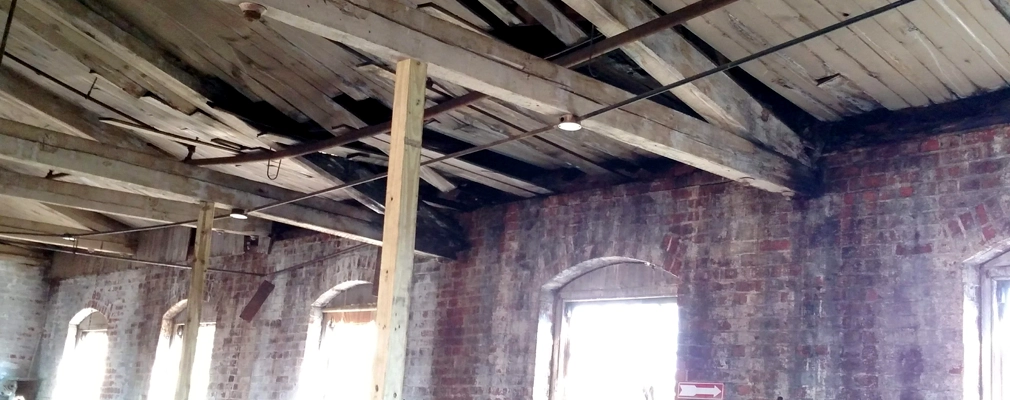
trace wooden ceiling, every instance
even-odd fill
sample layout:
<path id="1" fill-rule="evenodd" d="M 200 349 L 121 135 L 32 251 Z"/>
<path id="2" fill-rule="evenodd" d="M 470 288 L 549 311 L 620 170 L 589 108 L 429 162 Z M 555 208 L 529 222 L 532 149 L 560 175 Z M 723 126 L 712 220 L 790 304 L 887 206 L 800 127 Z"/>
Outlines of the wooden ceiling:
<path id="1" fill-rule="evenodd" d="M 428 121 L 425 134 L 425 160 L 554 124 L 562 114 L 582 114 L 625 99 L 637 92 L 673 82 L 889 3 L 885 0 L 741 0 L 686 24 L 625 45 L 621 55 L 603 55 L 572 72 L 540 58 L 600 36 L 614 36 L 697 0 L 339 0 L 263 0 L 268 10 L 262 19 L 246 19 L 232 0 L 19 0 L 0 74 L 0 118 L 52 131 L 68 138 L 0 123 L 0 141 L 41 149 L 55 148 L 69 159 L 0 151 L 0 181 L 9 189 L 0 196 L 0 239 L 130 254 L 133 237 L 101 236 L 77 243 L 19 233 L 85 233 L 192 219 L 199 199 L 218 201 L 219 207 L 251 207 L 322 189 L 384 170 L 390 137 L 382 134 L 319 154 L 285 160 L 198 168 L 183 162 L 315 142 L 388 119 L 393 93 L 393 62 L 404 55 L 430 61 L 429 106 L 478 90 L 492 96 Z M 640 102 L 583 123 L 587 129 L 574 133 L 555 130 L 422 169 L 422 230 L 419 251 L 446 256 L 465 246 L 451 213 L 500 202 L 641 179 L 680 162 L 788 196 L 814 185 L 818 135 L 796 120 L 840 121 L 875 110 L 898 110 L 949 102 L 1004 88 L 1010 80 L 1010 26 L 998 0 L 921 0 L 748 64 L 728 75 L 718 74 L 677 88 L 653 101 Z M 382 182 L 329 193 L 319 199 L 255 215 L 250 221 L 220 220 L 217 228 L 230 233 L 266 235 L 282 223 L 374 242 L 381 233 Z M 130 171 L 113 171 L 101 166 L 114 164 Z M 0 10 L 9 10 L 11 0 L 0 0 Z M 25 250 L 6 252 L 24 260 Z"/>

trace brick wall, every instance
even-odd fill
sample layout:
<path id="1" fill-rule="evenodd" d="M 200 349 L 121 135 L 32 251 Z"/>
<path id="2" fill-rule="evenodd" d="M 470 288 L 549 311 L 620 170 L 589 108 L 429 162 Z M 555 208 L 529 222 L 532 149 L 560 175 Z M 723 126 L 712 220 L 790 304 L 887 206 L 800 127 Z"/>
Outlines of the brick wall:
<path id="1" fill-rule="evenodd" d="M 43 280 L 43 267 L 31 266 L 9 261 L 0 260 L 0 381 L 31 378 L 32 366 L 41 335 L 45 318 L 44 309 L 49 286 Z"/>
<path id="2" fill-rule="evenodd" d="M 680 369 L 689 379 L 725 381 L 733 399 L 960 399 L 965 363 L 963 354 L 964 261 L 1010 243 L 1010 194 L 1003 189 L 1010 177 L 1006 155 L 1010 129 L 1002 128 L 834 154 L 825 159 L 826 194 L 810 200 L 791 200 L 700 173 L 487 208 L 464 216 L 473 249 L 454 262 L 424 262 L 416 267 L 407 365 L 407 399 L 528 399 L 534 396 L 538 326 L 541 322 L 544 288 L 611 256 L 655 263 L 679 277 L 678 297 L 681 306 Z M 213 275 L 208 289 L 217 320 L 210 398 L 287 399 L 293 396 L 309 318 L 309 305 L 330 287 L 348 280 L 372 280 L 375 251 L 371 249 L 273 280 L 277 287 L 252 324 L 237 319 L 237 313 L 255 290 L 258 278 Z M 88 267 L 99 274 L 61 280 L 51 296 L 42 351 L 44 377 L 53 377 L 69 318 L 82 307 L 96 307 L 109 315 L 112 352 L 104 392 L 106 399 L 137 399 L 145 396 L 162 313 L 186 295 L 186 272 L 147 267 L 127 269 L 102 264 Z M 265 243 L 246 255 L 217 254 L 213 266 L 263 272 L 283 268 L 350 245 L 338 239 L 316 236 L 276 243 L 268 256 Z M 163 238 L 146 240 L 146 259 L 165 253 Z M 82 266 L 95 262 L 58 257 L 55 267 Z"/>
<path id="3" fill-rule="evenodd" d="M 290 398 L 295 391 L 308 327 L 310 304 L 330 288 L 344 282 L 356 280 L 370 281 L 374 274 L 376 249 L 368 246 L 342 256 L 272 277 L 271 281 L 276 287 L 253 321 L 247 322 L 237 317 L 260 283 L 260 278 L 240 275 L 209 273 L 205 305 L 213 313 L 216 327 L 209 394 L 212 399 L 269 399 Z M 40 399 L 52 398 L 58 362 L 62 354 L 70 317 L 85 307 L 96 308 L 108 317 L 110 348 L 107 373 L 103 386 L 103 399 L 146 399 L 163 315 L 172 306 L 187 297 L 189 272 L 156 267 L 130 266 L 77 256 L 56 256 L 53 269 L 67 276 L 69 269 L 84 269 L 95 273 L 61 280 L 56 284 L 49 302 L 42 354 Z M 319 258 L 356 244 L 328 236 L 318 235 L 309 237 L 276 242 L 268 255 L 265 242 L 246 254 L 220 255 L 212 258 L 211 267 L 265 273 L 275 271 Z M 177 229 L 143 237 L 137 254 L 144 258 L 178 262 L 185 259 L 190 229 Z M 229 240 L 216 234 L 216 254 L 239 253 L 220 250 L 220 244 Z"/>
<path id="4" fill-rule="evenodd" d="M 571 267 L 599 257 L 629 257 L 657 264 L 680 276 L 681 332 L 680 363 L 688 379 L 726 382 L 731 399 L 947 399 L 962 398 L 963 348 L 964 260 L 1005 245 L 1010 233 L 1010 194 L 1004 188 L 1010 179 L 1006 151 L 1010 146 L 1010 128 L 1001 128 L 834 154 L 825 159 L 826 194 L 811 200 L 790 200 L 701 173 L 657 181 L 515 203 L 474 212 L 465 219 L 474 248 L 459 261 L 444 265 L 442 282 L 435 293 L 440 310 L 419 318 L 430 319 L 437 351 L 425 360 L 434 374 L 429 385 L 413 387 L 410 399 L 528 399 L 534 396 L 536 336 L 540 315 L 541 287 Z"/>

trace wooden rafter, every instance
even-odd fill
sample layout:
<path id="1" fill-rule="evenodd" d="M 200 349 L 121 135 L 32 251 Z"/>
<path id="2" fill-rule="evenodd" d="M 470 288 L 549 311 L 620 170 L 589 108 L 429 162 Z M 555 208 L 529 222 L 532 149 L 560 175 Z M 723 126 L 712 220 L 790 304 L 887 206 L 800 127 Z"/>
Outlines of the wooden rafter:
<path id="1" fill-rule="evenodd" d="M 301 28 L 389 60 L 416 58 L 431 63 L 429 73 L 433 76 L 548 115 L 584 114 L 631 97 L 629 93 L 543 60 L 491 39 L 387 0 L 363 0 L 358 2 L 311 0 L 284 1 L 269 0 L 262 2 L 269 8 L 266 17 Z M 582 122 L 584 126 L 603 135 L 731 179 L 743 181 L 766 190 L 788 194 L 810 190 L 813 178 L 808 168 L 732 133 L 650 102 L 639 102 Z"/>
<path id="2" fill-rule="evenodd" d="M 711 123 L 741 136 L 769 146 L 783 155 L 809 163 L 804 146 L 800 138 L 745 91 L 726 74 L 719 74 L 675 88 L 671 92 Z M 622 49 L 627 55 L 661 84 L 668 84 L 713 68 L 715 64 L 679 34 L 671 30 L 665 30 L 626 45 Z M 661 16 L 645 0 L 565 0 L 567 4 L 589 20 L 605 35 L 614 36 Z"/>
<path id="3" fill-rule="evenodd" d="M 248 209 L 296 197 L 299 193 L 184 164 L 180 162 L 99 144 L 95 142 L 6 120 L 0 120 L 0 159 L 37 166 L 49 166 L 77 174 L 133 184 L 153 190 L 198 201 L 202 198 L 210 198 L 223 206 Z M 294 204 L 290 204 L 252 213 L 252 216 L 374 244 L 381 244 L 381 229 L 375 214 L 366 210 L 323 199 L 313 198 Z M 441 236 L 432 235 L 432 241 L 419 241 L 418 251 L 451 257 L 464 245 L 461 240 L 450 241 Z"/>
<path id="4" fill-rule="evenodd" d="M 0 171 L 0 186 L 5 187 L 2 196 L 34 200 L 58 208 L 61 213 L 71 209 L 133 218 L 160 223 L 166 223 L 190 220 L 199 209 L 196 204 L 157 198 L 73 183 L 63 182 L 10 172 Z M 224 232 L 245 235 L 268 235 L 270 231 L 270 223 L 263 220 L 254 218 L 244 221 L 231 219 L 218 221 L 214 228 Z"/>
<path id="5" fill-rule="evenodd" d="M 90 251 L 131 255 L 135 253 L 136 247 L 131 238 L 122 235 L 82 238 L 74 240 L 67 240 L 61 237 L 52 235 L 75 234 L 82 234 L 90 231 L 39 222 L 7 217 L 0 217 L 0 238 L 64 247 L 77 248 Z M 41 234 L 49 236 L 38 236 L 32 234 Z"/>

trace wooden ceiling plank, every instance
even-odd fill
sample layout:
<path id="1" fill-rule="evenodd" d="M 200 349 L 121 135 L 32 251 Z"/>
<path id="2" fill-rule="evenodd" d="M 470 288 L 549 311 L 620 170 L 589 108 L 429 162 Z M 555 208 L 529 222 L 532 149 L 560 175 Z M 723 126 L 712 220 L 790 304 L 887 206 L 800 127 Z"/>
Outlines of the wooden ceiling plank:
<path id="1" fill-rule="evenodd" d="M 10 172 L 0 171 L 0 182 L 6 190 L 0 196 L 24 199 L 28 199 L 59 208 L 60 212 L 71 209 L 134 218 L 157 223 L 166 223 L 191 220 L 194 212 L 200 210 L 196 204 L 151 197 L 73 183 L 63 182 Z M 270 224 L 263 220 L 253 218 L 245 221 L 232 219 L 220 220 L 215 223 L 215 229 L 234 234 L 261 236 L 270 235 Z"/>
<path id="2" fill-rule="evenodd" d="M 89 228 L 80 222 L 69 217 L 54 210 L 47 205 L 30 199 L 15 198 L 5 197 L 2 202 L 2 207 L 0 207 L 0 216 L 4 216 L 14 218 L 27 220 L 85 230 Z"/>
<path id="3" fill-rule="evenodd" d="M 752 97 L 726 74 L 717 74 L 670 91 L 711 123 L 744 137 L 766 145 L 785 155 L 809 164 L 809 158 L 805 153 L 805 147 L 800 138 Z M 685 39 L 672 30 L 664 30 L 641 40 L 630 43 L 621 48 L 625 53 L 661 84 L 668 84 L 716 67 L 708 58 Z M 567 0 L 566 2 L 595 25 L 605 35 L 614 36 L 660 16 L 650 5 L 641 0 Z"/>
<path id="4" fill-rule="evenodd" d="M 453 18 L 464 21 L 473 27 L 483 31 L 487 31 L 491 29 L 490 25 L 476 14 L 471 11 L 457 0 L 404 0 L 400 2 L 406 4 L 411 4 L 416 8 L 421 8 L 429 5 L 433 5 L 442 10 Z"/>
<path id="5" fill-rule="evenodd" d="M 95 80 L 95 74 L 87 67 L 74 58 L 50 44 L 26 27 L 19 23 L 13 23 L 7 49 L 7 53 L 39 70 L 28 72 L 35 74 L 39 72 L 54 76 L 60 76 L 65 84 L 79 92 L 86 93 L 91 87 Z M 12 57 L 6 56 L 3 62 L 4 67 L 16 69 L 22 65 Z"/>
<path id="6" fill-rule="evenodd" d="M 767 57 L 745 64 L 741 68 L 760 80 L 778 93 L 817 118 L 830 121 L 839 120 L 842 114 L 854 113 L 852 107 L 825 89 L 816 85 L 816 78 L 786 57 L 779 55 Z M 753 37 L 744 35 L 747 31 L 735 28 L 725 12 L 716 11 L 687 22 L 687 27 L 727 57 L 734 59 L 739 59 L 774 45 L 765 41 L 756 46 L 752 41 Z M 684 0 L 652 0 L 654 4 L 667 13 L 673 12 L 690 4 Z"/>
<path id="7" fill-rule="evenodd" d="M 355 98 L 365 94 L 352 84 L 348 84 L 347 80 L 339 75 L 336 71 L 328 67 L 317 59 L 309 52 L 296 45 L 287 37 L 282 35 L 271 27 L 260 22 L 250 23 L 250 28 L 259 33 L 260 36 L 274 44 L 279 49 L 298 58 L 301 62 L 321 77 L 328 85 L 332 86 L 334 92 L 333 97 L 339 94 L 344 93 Z M 332 47 L 338 47 L 330 43 L 326 43 Z"/>
<path id="8" fill-rule="evenodd" d="M 343 48 L 323 38 L 285 24 L 272 23 L 268 20 L 264 20 L 263 23 L 294 46 L 298 48 L 327 68 L 331 70 L 337 78 L 343 80 L 341 88 L 344 93 L 358 101 L 373 97 L 372 91 L 367 81 L 354 69 L 364 61 L 357 56 L 348 52 Z"/>
<path id="9" fill-rule="evenodd" d="M 850 28 L 844 28 L 831 33 L 825 36 L 832 42 L 837 45 L 838 52 L 845 55 L 871 77 L 884 84 L 911 106 L 923 106 L 931 104 L 931 100 L 917 84 L 870 47 L 865 41 Z M 839 22 L 828 10 L 815 1 L 779 0 L 770 0 L 773 7 L 765 8 L 779 10 L 789 18 L 802 24 L 804 30 L 799 35 Z M 869 92 L 876 93 L 879 89 L 869 88 Z"/>
<path id="10" fill-rule="evenodd" d="M 32 165 L 49 166 L 84 176 L 91 176 L 129 183 L 182 196 L 193 202 L 212 201 L 225 208 L 250 209 L 301 196 L 300 193 L 181 163 L 174 160 L 155 157 L 5 120 L 0 120 L 0 159 Z M 296 203 L 277 206 L 266 210 L 250 211 L 251 216 L 373 244 L 381 243 L 381 216 L 368 210 L 318 198 L 309 198 Z M 422 253 L 453 258 L 466 245 L 463 240 L 446 240 L 447 237 L 459 236 L 458 232 L 449 232 L 450 236 L 435 231 L 419 242 L 417 250 Z"/>
<path id="11" fill-rule="evenodd" d="M 477 0 L 483 5 L 502 22 L 508 26 L 513 26 L 522 24 L 522 21 L 509 10 L 502 5 L 498 0 Z"/>
<path id="12" fill-rule="evenodd" d="M 122 181 L 150 188 L 172 192 L 195 201 L 207 198 L 228 207 L 251 209 L 277 200 L 295 197 L 298 193 L 187 165 L 168 159 L 161 159 L 44 130 L 5 120 L 0 122 L 0 158 L 12 161 L 36 165 L 50 166 L 82 175 Z M 258 217 L 371 243 L 379 243 L 381 235 L 371 212 L 323 199 L 310 199 L 301 203 L 277 207 L 268 211 L 253 213 Z"/>
<path id="13" fill-rule="evenodd" d="M 86 21 L 75 21 L 75 17 L 47 0 L 27 0 L 22 6 L 31 17 L 38 18 L 44 27 L 56 26 L 60 29 L 45 29 L 45 38 L 65 51 L 72 49 L 78 50 L 77 57 L 86 65 L 96 70 L 102 71 L 108 77 L 120 74 L 161 97 L 175 108 L 186 114 L 192 113 L 196 108 L 192 101 L 181 96 L 158 80 L 138 69 L 136 64 L 122 58 L 98 39 L 103 35 L 88 26 Z M 57 45 L 61 41 L 67 41 L 64 46 Z M 29 21 L 34 18 L 22 18 L 23 21 Z"/>
<path id="14" fill-rule="evenodd" d="M 133 64 L 152 76 L 159 76 L 173 88 L 217 118 L 229 122 L 227 126 L 200 112 L 188 117 L 150 98 L 136 99 L 119 91 L 114 84 L 106 84 L 101 78 L 92 90 L 92 95 L 107 104 L 115 105 L 121 110 L 140 117 L 158 129 L 188 136 L 200 136 L 204 141 L 220 137 L 245 146 L 254 147 L 262 144 L 255 137 L 256 131 L 237 118 L 207 106 L 207 100 L 195 90 L 195 79 L 163 62 L 157 53 L 145 49 L 143 44 L 124 39 L 120 54 L 128 55 Z M 86 115 L 65 101 L 17 77 L 10 76 L 0 83 L 4 92 L 16 92 L 17 97 L 37 108 L 56 117 L 60 123 L 78 125 L 77 131 L 99 133 L 114 129 L 95 122 L 94 116 Z M 294 161 L 283 168 L 277 180 L 269 182 L 303 192 L 314 191 L 327 186 L 327 181 L 307 179 L 309 170 Z M 224 166 L 215 169 L 259 181 L 267 181 L 261 167 L 249 165 L 244 167 Z M 180 157 L 185 156 L 185 150 L 170 140 L 147 137 L 149 142 L 156 143 Z M 99 138 L 101 142 L 127 146 L 132 136 L 106 134 L 104 138 Z M 122 35 L 108 31 L 114 27 L 106 27 L 102 30 L 93 29 L 96 38 L 106 34 L 108 40 Z M 107 109 L 96 107 L 89 99 L 80 99 L 95 111 L 110 115 Z M 220 157 L 220 153 L 206 153 L 206 149 L 200 148 L 197 155 Z M 142 151 L 151 151 L 143 142 L 136 141 L 135 148 Z M 79 16 L 78 20 L 97 19 L 84 14 Z M 339 194 L 334 194 L 333 198 L 344 198 Z M 134 50 L 145 55 L 141 58 Z M 59 90 L 50 85 L 49 90 Z"/>
<path id="15" fill-rule="evenodd" d="M 334 0 L 269 1 L 267 17 L 299 27 L 387 59 L 417 58 L 430 63 L 429 75 L 550 115 L 574 114 L 581 115 L 630 97 L 629 93 L 522 52 L 512 47 L 418 12 L 411 11 L 387 0 L 361 1 L 365 6 Z M 729 132 L 651 102 L 638 102 L 582 122 L 584 126 L 612 138 L 735 180 L 744 180 L 755 186 L 771 191 L 790 194 L 810 189 L 812 178 L 810 171 Z"/>
<path id="16" fill-rule="evenodd" d="M 306 82 L 300 75 L 288 73 L 289 69 L 282 65 L 247 40 L 241 40 L 237 43 L 225 43 L 226 46 L 237 51 L 234 55 L 238 58 L 245 74 L 259 83 L 260 88 L 270 91 L 279 90 L 276 96 L 257 91 L 272 104 L 280 108 L 287 104 L 291 104 L 299 111 L 328 130 L 332 130 L 340 126 L 365 126 L 356 118 L 330 99 L 327 95 Z M 452 190 L 456 186 L 426 166 L 421 176 L 428 182 L 443 191 Z M 175 7 L 170 2 L 159 2 L 160 6 L 170 8 L 162 10 L 174 17 L 200 18 L 201 14 L 191 7 Z M 209 44 L 216 52 L 221 50 L 213 47 L 211 38 L 222 39 L 213 32 L 202 32 L 202 36 Z M 195 30 L 209 25 L 189 24 Z M 274 76 L 275 73 L 282 73 L 284 79 Z M 212 23 L 208 26 L 218 26 Z"/>
<path id="17" fill-rule="evenodd" d="M 136 245 L 130 241 L 128 237 L 124 235 L 97 236 L 96 238 L 79 238 L 71 242 L 61 237 L 47 236 L 35 236 L 30 234 L 36 233 L 50 235 L 75 234 L 83 234 L 89 231 L 19 219 L 6 217 L 0 217 L 0 238 L 25 241 L 63 247 L 79 248 L 85 250 L 107 253 L 124 254 L 133 255 L 136 250 Z"/>
<path id="18" fill-rule="evenodd" d="M 566 132 L 549 132 L 532 139 L 528 142 L 544 142 L 546 147 L 563 148 L 566 155 L 557 157 L 575 166 L 590 171 L 600 168 L 595 164 L 618 160 L 634 160 L 648 154 L 639 149 L 594 133 L 587 130 L 578 135 L 571 135 Z M 516 128 L 526 131 L 540 128 L 545 125 L 555 123 L 555 118 L 510 105 L 493 98 L 486 98 L 470 106 L 469 109 L 481 115 L 486 116 L 485 120 L 493 121 L 505 126 L 503 129 Z M 434 80 L 436 88 L 455 97 L 471 92 L 460 86 Z M 586 162 L 576 161 L 572 159 L 584 160 Z M 549 154 L 552 150 L 543 150 Z M 584 165 L 588 162 L 594 165 Z M 544 146 L 537 146 L 538 149 Z"/>
<path id="19" fill-rule="evenodd" d="M 177 20 L 174 16 L 160 8 L 161 2 L 146 3 L 142 6 L 131 0 L 110 0 L 102 2 L 120 15 L 126 16 L 129 21 L 137 24 L 141 29 L 157 38 L 158 42 L 177 50 L 176 54 L 188 56 L 184 59 L 187 63 L 198 62 L 197 57 L 207 59 L 215 70 L 203 70 L 207 74 L 225 79 L 229 84 L 248 95 L 252 88 L 246 85 L 238 71 L 238 60 L 226 41 L 215 35 L 204 35 L 192 29 L 198 26 Z"/>
<path id="20" fill-rule="evenodd" d="M 572 21 L 552 4 L 547 0 L 516 0 L 516 3 L 525 10 L 560 40 L 567 45 L 573 45 L 582 41 L 587 38 L 586 34 Z"/>
<path id="21" fill-rule="evenodd" d="M 979 23 L 973 15 L 967 11 L 961 1 L 951 0 L 927 0 L 926 2 L 948 25 L 951 30 L 961 36 L 983 59 L 991 67 L 1006 81 L 1010 83 L 1010 55 L 1004 46 L 1010 39 L 1005 37 L 1000 40 L 995 39 L 986 27 Z M 1007 28 L 1007 23 L 992 25 Z M 931 27 L 935 30 L 939 27 Z"/>
<path id="22" fill-rule="evenodd" d="M 487 124 L 479 113 L 473 116 L 474 111 L 467 112 L 470 108 L 465 108 L 438 117 L 428 122 L 427 127 L 445 135 L 473 144 L 478 145 L 498 140 L 508 135 L 508 131 L 502 131 L 498 123 L 493 127 Z M 563 166 L 559 159 L 549 156 L 542 148 L 535 148 L 522 141 L 516 141 L 490 150 L 546 169 L 555 169 Z M 377 65 L 370 64 L 359 67 L 360 70 L 374 75 L 391 83 L 394 76 L 391 72 Z M 426 108 L 437 104 L 430 98 L 445 98 L 448 93 L 441 93 L 431 88 L 427 88 L 428 99 L 426 103 Z M 383 102 L 389 104 L 386 100 L 393 100 L 383 98 Z"/>
<path id="23" fill-rule="evenodd" d="M 878 16 L 871 20 L 877 23 L 898 42 L 899 46 L 909 52 L 946 85 L 953 92 L 960 98 L 968 97 L 975 93 L 979 88 L 972 80 L 945 55 L 910 21 L 899 12 L 890 12 Z M 862 13 L 869 11 L 872 4 L 868 5 L 863 1 L 844 2 L 845 7 L 851 7 L 850 15 Z M 860 23 L 857 28 L 867 28 L 870 23 Z M 887 43 L 887 38 L 877 38 L 877 43 Z M 835 8 L 843 5 L 824 1 L 822 3 L 831 3 Z"/>
<path id="24" fill-rule="evenodd" d="M 47 207 L 58 213 L 71 219 L 84 226 L 91 231 L 109 231 L 125 229 L 129 228 L 129 226 L 98 213 L 94 212 L 56 205 L 48 205 Z"/>
<path id="25" fill-rule="evenodd" d="M 909 103 L 886 83 L 879 79 L 850 56 L 839 50 L 839 46 L 830 35 L 825 35 L 776 54 L 790 54 L 808 70 L 816 80 L 834 76 L 827 83 L 844 83 L 844 85 L 830 86 L 837 96 L 851 97 L 853 103 L 859 104 L 861 99 L 869 100 L 860 111 L 869 111 L 881 106 L 892 110 L 908 107 Z M 786 41 L 815 30 L 801 22 L 795 12 L 780 2 L 771 2 L 758 7 L 748 1 L 738 2 L 719 11 L 728 12 L 742 24 L 770 42 L 768 46 Z"/>
<path id="26" fill-rule="evenodd" d="M 639 157 L 641 150 L 601 136 L 588 130 L 583 130 L 576 135 L 549 132 L 538 137 L 520 141 L 563 164 L 553 167 L 572 166 L 592 175 L 608 174 L 615 175 L 610 171 L 597 164 L 617 160 L 633 160 Z M 457 118 L 461 124 L 471 124 L 476 127 L 485 126 L 487 130 L 505 135 L 516 135 L 523 131 L 538 129 L 545 125 L 554 123 L 554 118 L 533 113 L 527 110 L 514 109 L 492 98 L 488 98 L 450 115 L 463 114 L 463 118 Z M 457 97 L 470 93 L 467 89 L 445 82 L 433 80 L 432 90 L 440 94 L 443 100 L 449 97 Z M 386 70 L 375 65 L 360 67 L 364 69 L 377 71 L 372 75 L 381 75 L 387 83 L 392 75 Z M 475 144 L 481 144 L 466 138 L 467 133 L 458 139 Z M 385 98 L 381 98 L 385 103 L 392 104 Z M 520 159 L 516 157 L 501 151 L 501 153 Z M 469 128 L 459 128 L 465 131 Z"/>
<path id="27" fill-rule="evenodd" d="M 1010 20 L 1006 19 L 1001 11 L 993 12 L 993 3 L 1006 0 L 992 0 L 992 2 L 983 2 L 963 1 L 958 3 L 962 6 L 983 26 L 1001 45 L 1005 51 L 1010 52 Z"/>
<path id="28" fill-rule="evenodd" d="M 958 98 L 941 78 L 943 74 L 936 74 L 913 54 L 913 50 L 901 43 L 884 28 L 878 17 L 849 26 L 850 30 L 875 52 L 882 57 L 898 71 L 909 78 L 933 103 L 941 103 Z M 824 26 L 864 12 L 853 2 L 833 2 L 829 0 L 819 0 L 817 4 L 813 4 L 806 2 L 791 2 L 799 11 L 807 8 L 823 8 L 828 14 L 817 13 L 821 18 L 817 23 Z M 810 15 L 810 11 L 804 11 L 804 15 Z"/>
<path id="29" fill-rule="evenodd" d="M 895 10 L 908 20 L 918 32 L 923 34 L 922 38 L 927 39 L 934 45 L 932 50 L 936 53 L 944 55 L 974 83 L 981 88 L 988 90 L 993 90 L 1003 87 L 1006 83 L 1002 77 L 978 54 L 973 51 L 971 46 L 958 35 L 952 35 L 948 29 L 936 29 L 947 25 L 941 18 L 929 5 L 922 2 L 914 2 Z M 865 8 L 871 9 L 888 4 L 887 0 L 854 0 Z"/>
<path id="30" fill-rule="evenodd" d="M 48 3 L 44 0 L 30 0 L 48 6 L 49 13 L 64 15 L 72 26 L 84 33 L 95 42 L 150 81 L 165 88 L 174 96 L 179 97 L 205 113 L 219 120 L 235 131 L 220 130 L 225 136 L 221 138 L 246 144 L 259 132 L 239 120 L 218 112 L 207 104 L 207 98 L 199 92 L 201 89 L 199 79 L 182 70 L 166 59 L 165 55 L 152 44 L 146 43 L 115 25 L 102 16 L 74 0 L 48 0 L 56 3 Z"/>
<path id="31" fill-rule="evenodd" d="M 47 116 L 51 123 L 65 127 L 60 131 L 105 143 L 116 143 L 121 147 L 150 154 L 155 154 L 143 141 L 130 135 L 125 134 L 117 128 L 101 123 L 94 114 L 75 104 L 70 102 L 48 90 L 49 88 L 34 84 L 8 68 L 0 68 L 0 91 L 6 97 L 22 107 L 33 110 L 42 115 Z"/>

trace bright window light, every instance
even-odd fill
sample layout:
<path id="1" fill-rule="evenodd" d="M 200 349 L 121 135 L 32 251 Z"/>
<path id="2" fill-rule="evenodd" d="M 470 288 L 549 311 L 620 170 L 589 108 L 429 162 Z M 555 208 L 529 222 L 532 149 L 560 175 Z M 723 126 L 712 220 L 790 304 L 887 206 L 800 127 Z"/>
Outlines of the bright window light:
<path id="1" fill-rule="evenodd" d="M 326 400 L 367 400 L 371 398 L 372 368 L 375 355 L 377 336 L 374 311 L 356 311 L 329 314 L 320 343 L 319 351 L 323 358 L 323 375 L 326 379 L 315 382 L 316 388 L 313 399 Z"/>
<path id="2" fill-rule="evenodd" d="M 183 348 L 183 337 L 184 325 L 174 325 L 172 337 L 163 337 L 159 342 L 148 395 L 148 400 L 174 400 L 179 375 L 178 370 Z M 215 330 L 215 325 L 211 323 L 204 323 L 199 326 L 197 337 L 196 352 L 191 378 L 189 400 L 204 400 L 208 397 L 210 369 Z"/>
<path id="3" fill-rule="evenodd" d="M 678 330 L 678 307 L 674 301 L 629 300 L 625 301 L 588 302 L 569 303 L 568 309 L 567 326 L 563 328 L 568 345 L 568 357 L 565 364 L 562 391 L 564 400 L 603 400 L 624 399 L 675 400 Z"/>
<path id="4" fill-rule="evenodd" d="M 54 396 L 54 400 L 96 400 L 100 398 L 102 385 L 104 381 L 106 368 L 106 358 L 108 350 L 108 336 L 106 330 L 82 330 L 78 335 L 76 343 L 69 352 L 64 354 L 58 369 L 58 377 Z"/>

